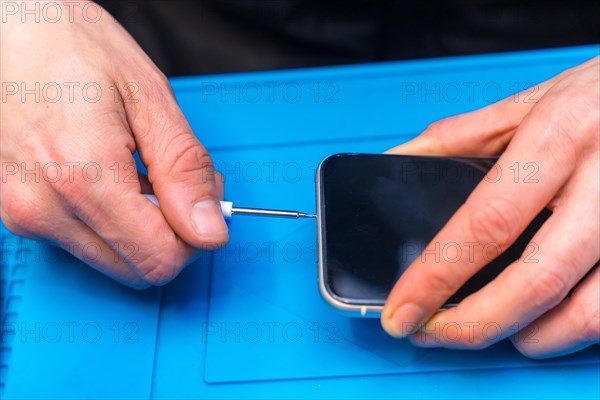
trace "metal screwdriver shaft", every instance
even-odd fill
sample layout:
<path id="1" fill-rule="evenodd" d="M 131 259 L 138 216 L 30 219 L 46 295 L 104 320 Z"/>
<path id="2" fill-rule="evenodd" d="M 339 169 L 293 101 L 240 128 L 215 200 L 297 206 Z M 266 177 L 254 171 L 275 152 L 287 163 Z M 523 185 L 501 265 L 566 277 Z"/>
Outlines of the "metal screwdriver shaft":
<path id="1" fill-rule="evenodd" d="M 315 218 L 317 215 L 304 213 L 296 211 L 286 210 L 279 210 L 256 208 L 250 208 L 232 207 L 232 215 L 241 215 L 264 216 L 276 217 L 289 218 Z"/>

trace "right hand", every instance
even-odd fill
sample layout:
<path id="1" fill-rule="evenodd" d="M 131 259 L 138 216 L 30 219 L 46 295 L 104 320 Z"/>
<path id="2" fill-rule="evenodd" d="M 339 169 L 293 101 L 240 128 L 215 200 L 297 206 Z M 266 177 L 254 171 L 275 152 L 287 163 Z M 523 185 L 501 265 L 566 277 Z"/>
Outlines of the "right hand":
<path id="1" fill-rule="evenodd" d="M 2 170 L 0 196 L 0 215 L 5 226 L 14 233 L 51 242 L 62 247 L 100 271 L 132 287 L 140 288 L 169 282 L 201 249 L 222 247 L 228 240 L 228 229 L 221 214 L 219 202 L 223 197 L 222 180 L 214 173 L 210 155 L 195 136 L 177 104 L 168 81 L 126 31 L 103 9 L 91 2 L 78 2 L 71 12 L 75 20 L 69 21 L 69 10 L 63 8 L 61 21 L 53 23 L 27 15 L 25 24 L 21 20 L 21 14 L 5 15 L 1 30 L 2 126 L 0 141 L 0 159 Z M 148 171 L 148 177 L 138 174 L 132 155 L 137 150 Z M 81 10 L 85 5 L 92 16 L 95 10 L 103 14 L 97 22 L 87 21 Z M 155 193 L 161 205 L 160 210 L 141 193 Z"/>
<path id="2" fill-rule="evenodd" d="M 488 178 L 481 181 L 465 202 L 426 247 L 423 254 L 435 252 L 449 244 L 458 247 L 458 257 L 418 257 L 401 277 L 390 294 L 382 314 L 382 324 L 390 334 L 399 337 L 408 335 L 413 343 L 420 346 L 471 349 L 484 348 L 509 336 L 520 352 L 532 358 L 553 357 L 570 353 L 600 341 L 600 271 L 597 267 L 600 256 L 600 156 L 598 129 L 600 122 L 600 58 L 596 57 L 518 95 L 469 113 L 452 117 L 434 124 L 412 141 L 392 149 L 390 153 L 456 156 L 466 155 L 489 156 L 502 153 Z M 489 263 L 489 254 L 484 249 L 490 244 L 503 251 L 513 244 L 530 223 L 546 207 L 553 213 L 535 234 L 523 254 L 486 286 L 462 300 L 457 306 L 440 311 L 440 307 L 469 279 Z M 457 337 L 445 334 L 448 326 L 459 327 Z M 515 167 L 523 172 L 514 175 Z M 492 326 L 496 335 L 487 330 Z"/>

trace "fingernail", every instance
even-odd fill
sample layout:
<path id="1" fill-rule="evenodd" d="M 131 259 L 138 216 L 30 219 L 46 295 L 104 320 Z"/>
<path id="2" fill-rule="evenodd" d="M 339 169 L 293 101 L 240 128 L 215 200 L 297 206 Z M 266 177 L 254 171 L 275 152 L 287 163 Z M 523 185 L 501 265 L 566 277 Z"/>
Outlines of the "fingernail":
<path id="1" fill-rule="evenodd" d="M 223 216 L 220 205 L 217 201 L 210 200 L 200 201 L 193 206 L 191 214 L 191 221 L 197 233 L 202 236 L 211 235 L 219 235 L 225 233 L 228 229 Z"/>
<path id="2" fill-rule="evenodd" d="M 385 310 L 382 316 L 382 325 L 386 332 L 392 336 L 400 338 L 404 337 L 417 331 L 425 315 L 423 309 L 415 304 L 410 303 L 401 306 L 391 315 L 386 315 Z"/>
<path id="3" fill-rule="evenodd" d="M 414 155 L 423 154 L 435 154 L 440 152 L 439 144 L 429 139 L 421 137 L 417 137 L 407 142 L 389 150 L 385 153 Z"/>
<path id="4" fill-rule="evenodd" d="M 417 137 L 411 140 L 386 151 L 386 153 L 401 154 L 409 154 L 419 150 L 419 149 L 423 147 L 421 137 Z"/>

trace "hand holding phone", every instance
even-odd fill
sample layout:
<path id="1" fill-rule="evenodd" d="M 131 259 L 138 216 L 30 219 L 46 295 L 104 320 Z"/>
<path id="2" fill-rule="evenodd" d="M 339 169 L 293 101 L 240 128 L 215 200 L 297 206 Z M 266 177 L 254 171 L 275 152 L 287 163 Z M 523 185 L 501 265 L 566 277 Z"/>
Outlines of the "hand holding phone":
<path id="1" fill-rule="evenodd" d="M 600 57 L 565 71 L 549 80 L 499 102 L 475 111 L 445 119 L 432 124 L 415 139 L 394 149 L 389 153 L 452 156 L 468 154 L 484 156 L 500 154 L 496 167 L 502 174 L 496 182 L 482 181 L 432 241 L 441 245 L 451 242 L 496 242 L 506 247 L 513 243 L 541 210 L 548 207 L 553 213 L 531 240 L 535 253 L 532 262 L 518 261 L 507 267 L 500 275 L 481 290 L 464 299 L 457 307 L 437 312 L 451 294 L 488 262 L 482 257 L 462 260 L 450 266 L 428 260 L 414 263 L 398 281 L 387 300 L 382 316 L 382 324 L 392 335 L 403 336 L 402 327 L 411 324 L 423 327 L 409 336 L 412 342 L 422 346 L 472 349 L 485 347 L 509 337 L 518 350 L 529 357 L 542 358 L 567 354 L 600 342 L 600 336 L 600 148 L 599 139 Z M 458 337 L 446 334 L 452 326 L 461 328 Z"/>
<path id="2" fill-rule="evenodd" d="M 355 315 L 377 316 L 397 281 L 417 258 L 426 259 L 450 268 L 461 259 L 486 257 L 489 262 L 446 301 L 445 307 L 455 305 L 490 282 L 508 265 L 520 257 L 529 257 L 527 250 L 531 238 L 550 213 L 546 209 L 511 247 L 503 250 L 498 243 L 448 243 L 425 250 L 431 241 L 495 164 L 496 158 L 443 157 L 370 154 L 338 154 L 326 158 L 320 165 L 317 178 L 319 241 L 319 265 L 320 287 L 323 297 L 334 306 Z M 440 293 L 422 293 L 435 299 Z"/>

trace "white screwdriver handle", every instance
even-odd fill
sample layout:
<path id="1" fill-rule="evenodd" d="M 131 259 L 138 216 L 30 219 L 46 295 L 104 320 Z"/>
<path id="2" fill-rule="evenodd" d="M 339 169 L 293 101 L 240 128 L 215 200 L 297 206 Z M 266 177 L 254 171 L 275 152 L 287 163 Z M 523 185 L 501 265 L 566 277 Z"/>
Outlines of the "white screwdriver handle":
<path id="1" fill-rule="evenodd" d="M 220 201 L 221 209 L 224 217 L 229 219 L 232 215 L 232 206 L 233 206 L 232 202 L 226 201 Z M 145 197 L 148 199 L 158 207 L 160 207 L 157 199 L 155 195 L 145 194 Z"/>
<path id="2" fill-rule="evenodd" d="M 232 213 L 233 203 L 229 201 L 220 201 L 220 204 L 223 215 L 225 218 L 229 219 L 232 217 Z"/>

